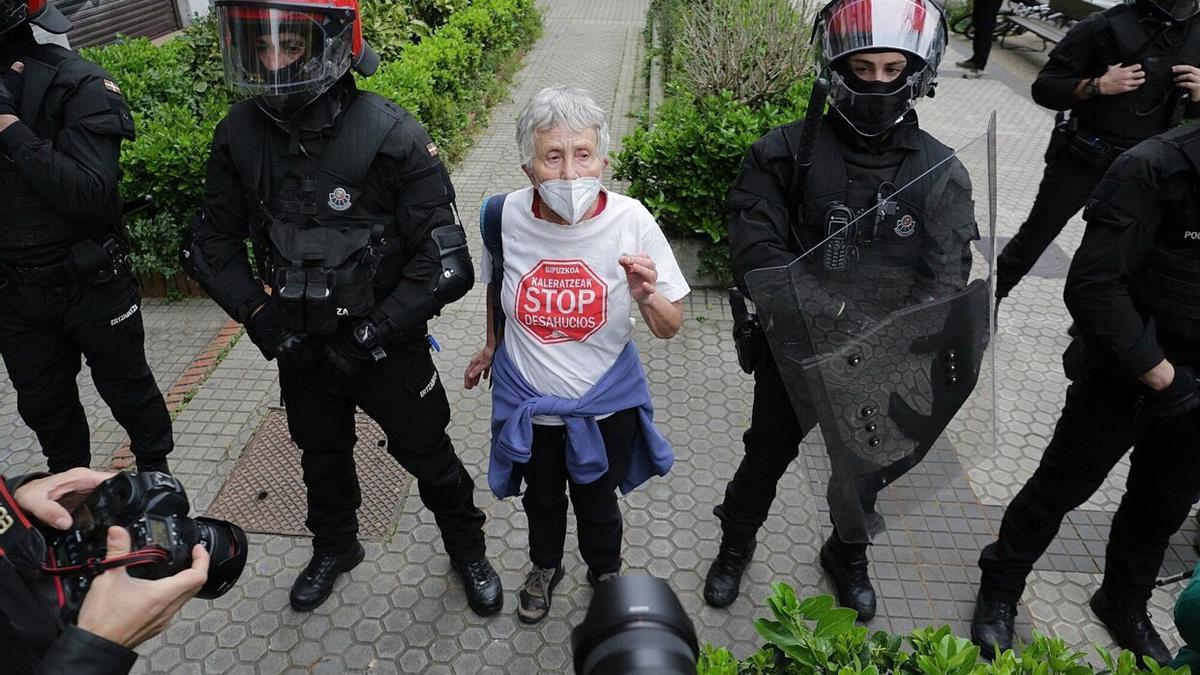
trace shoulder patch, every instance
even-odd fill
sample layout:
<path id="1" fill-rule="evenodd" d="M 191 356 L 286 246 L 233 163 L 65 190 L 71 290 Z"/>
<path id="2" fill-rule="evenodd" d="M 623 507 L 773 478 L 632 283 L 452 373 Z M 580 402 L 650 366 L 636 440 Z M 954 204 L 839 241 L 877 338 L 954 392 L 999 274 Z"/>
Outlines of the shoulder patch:
<path id="1" fill-rule="evenodd" d="M 103 79 L 102 81 L 105 88 L 109 91 L 122 96 L 122 92 L 120 88 L 113 80 L 107 79 Z"/>

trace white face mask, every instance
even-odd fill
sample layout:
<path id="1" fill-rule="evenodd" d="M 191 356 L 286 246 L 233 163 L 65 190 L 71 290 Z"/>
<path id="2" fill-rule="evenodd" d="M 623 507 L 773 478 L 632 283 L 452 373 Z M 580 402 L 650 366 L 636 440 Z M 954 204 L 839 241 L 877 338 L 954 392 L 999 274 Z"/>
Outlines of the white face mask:
<path id="1" fill-rule="evenodd" d="M 603 188 L 599 178 L 590 176 L 569 180 L 556 179 L 538 183 L 537 188 L 538 193 L 545 204 L 562 218 L 571 224 L 576 224 L 583 219 Z"/>

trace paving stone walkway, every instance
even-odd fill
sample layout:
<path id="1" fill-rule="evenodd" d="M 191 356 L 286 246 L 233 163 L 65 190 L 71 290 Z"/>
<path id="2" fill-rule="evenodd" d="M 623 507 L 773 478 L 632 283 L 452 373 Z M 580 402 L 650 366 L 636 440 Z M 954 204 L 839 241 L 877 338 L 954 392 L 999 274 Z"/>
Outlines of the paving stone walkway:
<path id="1" fill-rule="evenodd" d="M 580 621 L 591 597 L 569 518 L 567 576 L 558 588 L 550 618 L 532 629 L 515 621 L 515 594 L 528 568 L 526 518 L 513 500 L 496 501 L 485 488 L 489 401 L 486 390 L 462 391 L 461 371 L 483 339 L 483 291 L 478 288 L 431 324 L 443 351 L 435 356 L 455 412 L 449 432 L 477 482 L 477 501 L 487 513 L 487 549 L 507 588 L 505 612 L 484 620 L 471 614 L 444 554 L 432 518 L 413 491 L 403 500 L 392 536 L 367 543 L 367 561 L 340 582 L 332 599 L 309 615 L 288 608 L 287 590 L 311 551 L 306 538 L 251 534 L 251 562 L 238 586 L 222 599 L 190 602 L 170 629 L 142 647 L 137 673 L 549 673 L 570 671 L 569 631 Z M 701 638 L 746 655 L 760 643 L 752 626 L 774 581 L 789 581 L 804 595 L 830 591 L 815 561 L 828 524 L 813 489 L 823 450 L 806 443 L 805 456 L 784 479 L 738 601 L 724 611 L 707 608 L 700 599 L 704 571 L 717 549 L 719 530 L 711 511 L 741 457 L 740 436 L 748 421 L 751 381 L 738 370 L 728 339 L 731 322 L 721 292 L 697 290 L 687 301 L 685 328 L 671 341 L 655 340 L 641 327 L 637 335 L 656 402 L 658 423 L 675 445 L 678 461 L 670 477 L 653 481 L 621 501 L 625 522 L 625 571 L 667 578 L 695 622 Z M 979 547 L 991 539 L 1003 508 L 1031 473 L 1049 437 L 1066 389 L 1059 361 L 1069 320 L 1060 300 L 1066 264 L 1083 231 L 1077 220 L 1002 308 L 996 345 L 999 447 L 992 456 L 971 458 L 946 497 L 929 509 L 896 511 L 897 521 L 871 550 L 882 609 L 872 627 L 906 630 L 916 625 L 945 621 L 964 632 L 978 575 L 974 562 Z M 524 186 L 514 139 L 516 115 L 534 92 L 550 84 L 584 85 L 611 114 L 614 148 L 632 128 L 642 92 L 642 31 L 649 0 L 543 0 L 545 31 L 516 78 L 511 100 L 492 111 L 491 124 L 453 176 L 473 250 L 481 251 L 475 212 L 482 196 Z M 936 98 L 921 104 L 922 125 L 949 144 L 961 144 L 981 132 L 992 109 L 999 111 L 999 234 L 1011 237 L 1029 209 L 1040 175 L 1052 116 L 1029 101 L 1024 70 L 1015 76 L 999 59 L 988 79 L 969 81 L 947 66 Z M 208 508 L 269 406 L 278 404 L 277 374 L 248 340 L 241 339 L 176 419 L 177 450 L 171 461 L 199 513 Z M 1025 597 L 1020 626 L 1054 632 L 1082 651 L 1111 642 L 1085 606 L 1099 580 L 1108 521 L 1122 490 L 1123 469 L 1063 527 L 1060 540 L 1038 566 Z M 151 365 L 162 387 L 168 387 L 221 327 L 226 317 L 212 303 L 147 301 L 145 309 Z M 6 379 L 0 381 L 0 436 L 8 440 L 0 471 L 12 475 L 43 467 L 35 441 L 16 415 L 15 396 Z M 86 373 L 80 378 L 94 431 L 95 466 L 103 466 L 124 438 L 88 384 Z M 1164 574 L 1180 571 L 1193 562 L 1191 519 L 1164 563 Z M 1168 613 L 1177 586 L 1155 592 L 1155 619 L 1171 644 L 1178 643 Z M 964 59 L 967 46 L 956 39 L 943 63 Z"/>

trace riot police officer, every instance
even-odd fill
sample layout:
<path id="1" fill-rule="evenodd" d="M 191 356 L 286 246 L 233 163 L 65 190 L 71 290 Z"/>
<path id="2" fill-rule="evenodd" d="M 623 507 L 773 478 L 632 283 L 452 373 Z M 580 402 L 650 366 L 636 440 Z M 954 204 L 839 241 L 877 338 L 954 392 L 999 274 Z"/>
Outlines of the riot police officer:
<path id="1" fill-rule="evenodd" d="M 1047 164 L 1033 207 L 1018 232 L 997 257 L 997 299 L 1004 299 L 1029 271 L 1072 216 L 1080 209 L 1113 160 L 1128 148 L 1177 124 L 1182 117 L 1197 117 L 1200 96 L 1200 30 L 1197 26 L 1197 0 L 1131 0 L 1086 18 L 1072 28 L 1054 50 L 1032 86 L 1032 97 L 1042 106 L 1059 112 L 1046 155 Z"/>
<path id="2" fill-rule="evenodd" d="M 129 436 L 139 470 L 165 471 L 173 444 L 170 417 L 145 357 L 140 293 L 131 270 L 118 189 L 120 143 L 134 137 L 134 123 L 118 86 L 102 69 L 61 46 L 35 43 L 31 23 L 53 33 L 66 33 L 71 24 L 51 3 L 37 0 L 0 0 L 0 179 L 0 349 L 18 398 L 18 409 L 23 420 L 35 431 L 52 473 L 90 465 L 89 429 L 75 381 L 85 355 L 98 391 Z"/>
<path id="3" fill-rule="evenodd" d="M 1113 518 L 1106 554 L 1104 581 L 1089 604 L 1120 646 L 1165 664 L 1171 656 L 1148 618 L 1146 607 L 1170 537 L 1181 526 L 1200 493 L 1200 402 L 1196 375 L 1200 362 L 1200 204 L 1200 126 L 1192 124 L 1145 141 L 1117 159 L 1089 198 L 1084 214 L 1088 227 L 1070 268 L 1064 298 L 1080 332 L 1064 355 L 1064 367 L 1071 380 L 1063 412 L 1037 470 L 1006 510 L 997 541 L 984 548 L 978 563 L 983 570 L 971 635 L 985 654 L 1011 646 L 1016 606 L 1033 565 L 1053 540 L 1065 515 L 1088 499 L 1127 451 L 1133 447 L 1125 493 Z"/>
<path id="4" fill-rule="evenodd" d="M 945 45 L 946 26 L 939 6 L 927 0 L 834 0 L 821 11 L 816 29 L 822 64 L 831 80 L 830 109 L 820 123 L 811 158 L 812 171 L 805 171 L 804 124 L 795 123 L 774 129 L 751 145 L 728 200 L 730 241 L 735 278 L 743 292 L 754 292 L 746 277 L 754 270 L 784 266 L 834 240 L 857 254 L 844 271 L 831 273 L 809 257 L 802 273 L 811 288 L 830 289 L 833 321 L 885 315 L 899 308 L 954 294 L 965 286 L 971 263 L 969 242 L 978 237 L 967 174 L 950 149 L 919 128 L 913 105 L 930 92 Z M 754 398 L 750 429 L 744 433 L 745 455 L 715 512 L 724 532 L 717 557 L 707 573 L 703 596 L 710 606 L 724 607 L 737 598 L 741 577 L 754 552 L 756 533 L 767 517 L 780 478 L 797 455 L 800 442 L 818 421 L 812 404 L 781 374 L 777 358 L 763 350 L 754 367 Z M 861 620 L 871 620 L 877 605 L 869 577 L 866 530 L 840 518 L 832 490 L 830 496 L 834 532 L 821 549 L 820 562 L 833 579 L 840 602 L 858 611 Z M 848 510 L 872 517 L 876 492 L 868 488 Z M 888 195 L 911 182 L 917 188 L 893 199 Z M 921 182 L 936 165 L 942 167 L 937 181 Z M 863 222 L 850 231 L 844 223 L 857 219 Z"/>
<path id="5" fill-rule="evenodd" d="M 483 515 L 473 502 L 474 485 L 445 432 L 451 411 L 427 343 L 426 321 L 469 290 L 474 279 L 464 234 L 453 215 L 454 192 L 435 145 L 417 121 L 395 103 L 356 88 L 350 68 L 370 76 L 379 59 L 361 37 L 361 18 L 356 0 L 220 0 L 216 3 L 228 85 L 251 98 L 235 104 L 216 130 L 207 170 L 204 205 L 195 225 L 189 263 L 205 290 L 236 319 L 267 358 L 277 360 L 290 434 L 300 448 L 308 501 L 307 525 L 314 535 L 312 560 L 293 585 L 290 600 L 296 610 L 310 611 L 327 598 L 338 575 L 355 567 L 365 555 L 356 537 L 360 493 L 353 455 L 356 406 L 382 426 L 390 453 L 416 478 L 422 502 L 433 511 L 453 567 L 465 585 L 470 607 L 481 616 L 500 611 L 503 599 L 499 577 L 484 556 Z M 254 276 L 243 240 L 252 239 L 259 277 Z"/>

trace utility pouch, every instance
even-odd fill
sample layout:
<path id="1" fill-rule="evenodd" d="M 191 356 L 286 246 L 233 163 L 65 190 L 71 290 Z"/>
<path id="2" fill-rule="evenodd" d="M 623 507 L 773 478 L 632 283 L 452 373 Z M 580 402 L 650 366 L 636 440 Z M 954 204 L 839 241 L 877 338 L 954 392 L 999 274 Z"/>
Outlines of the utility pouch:
<path id="1" fill-rule="evenodd" d="M 763 356 L 763 351 L 768 348 L 760 321 L 755 313 L 750 313 L 747 309 L 744 297 L 738 288 L 734 287 L 728 289 L 729 299 L 734 322 L 733 335 L 739 366 L 746 374 L 752 374 Z"/>
<path id="2" fill-rule="evenodd" d="M 303 332 L 308 335 L 328 335 L 336 332 L 338 320 L 337 309 L 333 297 L 334 273 L 321 268 L 310 268 L 305 270 L 305 328 Z"/>
<path id="3" fill-rule="evenodd" d="M 1127 149 L 1115 146 L 1087 131 L 1077 130 L 1071 137 L 1067 150 L 1077 158 L 1097 167 L 1106 167 L 1119 155 Z"/>
<path id="4" fill-rule="evenodd" d="M 78 269 L 81 281 L 90 285 L 100 285 L 112 280 L 119 272 L 129 268 L 128 252 L 113 238 L 101 244 L 89 238 L 80 241 L 71 246 L 68 251 L 69 260 Z"/>
<path id="5" fill-rule="evenodd" d="M 331 273 L 331 278 L 333 282 L 332 295 L 332 301 L 336 307 L 344 311 L 347 316 L 354 317 L 366 317 L 374 307 L 373 272 L 371 268 L 366 265 L 358 265 L 348 268 L 343 268 Z"/>
<path id="6" fill-rule="evenodd" d="M 278 297 L 282 314 L 284 327 L 293 332 L 300 333 L 305 332 L 305 275 L 303 270 L 299 268 L 283 268 L 278 270 L 279 281 L 275 285 L 274 294 Z"/>
<path id="7" fill-rule="evenodd" d="M 1055 117 L 1055 125 L 1044 157 L 1045 163 L 1050 163 L 1069 147 L 1078 129 L 1078 118 L 1069 115 L 1067 111 L 1058 111 Z"/>

